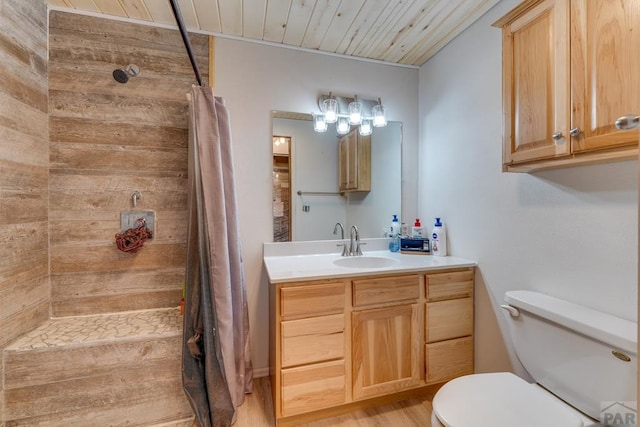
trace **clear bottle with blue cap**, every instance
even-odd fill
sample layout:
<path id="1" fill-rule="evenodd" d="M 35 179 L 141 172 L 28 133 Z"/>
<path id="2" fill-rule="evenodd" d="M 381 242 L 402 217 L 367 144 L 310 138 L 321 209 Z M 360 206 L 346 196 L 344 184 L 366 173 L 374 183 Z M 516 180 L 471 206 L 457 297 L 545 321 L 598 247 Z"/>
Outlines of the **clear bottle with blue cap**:
<path id="1" fill-rule="evenodd" d="M 399 221 L 397 215 L 393 215 L 392 223 L 391 224 L 389 236 L 391 239 L 389 243 L 389 250 L 392 252 L 399 252 L 400 248 L 400 233 L 401 229 Z"/>

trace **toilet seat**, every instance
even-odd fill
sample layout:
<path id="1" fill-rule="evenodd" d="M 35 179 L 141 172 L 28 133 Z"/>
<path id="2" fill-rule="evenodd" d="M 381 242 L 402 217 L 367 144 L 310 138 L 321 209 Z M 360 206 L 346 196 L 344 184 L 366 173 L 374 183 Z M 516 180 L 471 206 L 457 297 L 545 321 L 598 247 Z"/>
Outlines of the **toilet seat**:
<path id="1" fill-rule="evenodd" d="M 434 414 L 445 427 L 546 427 L 551 426 L 574 427 L 584 427 L 583 422 L 570 407 L 543 390 L 530 384 L 510 372 L 501 373 L 475 374 L 457 378 L 444 385 L 436 394 L 432 403 Z"/>

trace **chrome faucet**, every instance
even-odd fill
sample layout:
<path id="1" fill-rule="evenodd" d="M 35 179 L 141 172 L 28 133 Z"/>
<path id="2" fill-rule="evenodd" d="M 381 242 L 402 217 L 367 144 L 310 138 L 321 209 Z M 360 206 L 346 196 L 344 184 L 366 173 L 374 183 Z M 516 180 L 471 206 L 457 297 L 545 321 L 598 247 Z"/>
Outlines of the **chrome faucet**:
<path id="1" fill-rule="evenodd" d="M 359 233 L 358 229 L 356 225 L 352 225 L 351 229 L 350 240 L 350 244 L 349 255 L 354 256 L 359 256 L 363 255 L 360 246 L 365 243 L 360 243 Z"/>
<path id="2" fill-rule="evenodd" d="M 340 243 L 336 245 L 339 247 L 343 247 L 341 256 L 350 256 L 348 247 L 347 249 L 347 244 L 343 241 Z M 337 222 L 334 227 L 333 234 L 337 234 L 338 227 L 340 228 L 341 232 L 341 240 L 345 240 L 344 239 L 344 229 L 343 225 L 339 222 Z"/>
<path id="3" fill-rule="evenodd" d="M 344 240 L 344 229 L 343 225 L 339 222 L 337 222 L 334 227 L 333 234 L 336 235 L 337 233 L 338 227 L 340 228 L 341 232 L 341 239 Z"/>

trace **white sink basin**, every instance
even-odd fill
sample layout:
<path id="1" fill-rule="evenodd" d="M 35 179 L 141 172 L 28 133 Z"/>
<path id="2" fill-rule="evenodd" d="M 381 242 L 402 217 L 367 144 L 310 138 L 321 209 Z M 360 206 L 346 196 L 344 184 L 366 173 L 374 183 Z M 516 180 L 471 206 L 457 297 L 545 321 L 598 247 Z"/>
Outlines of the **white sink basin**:
<path id="1" fill-rule="evenodd" d="M 338 266 L 352 268 L 383 268 L 392 266 L 398 263 L 398 261 L 394 259 L 384 257 L 370 256 L 353 256 L 351 257 L 344 257 L 333 261 L 334 264 Z"/>

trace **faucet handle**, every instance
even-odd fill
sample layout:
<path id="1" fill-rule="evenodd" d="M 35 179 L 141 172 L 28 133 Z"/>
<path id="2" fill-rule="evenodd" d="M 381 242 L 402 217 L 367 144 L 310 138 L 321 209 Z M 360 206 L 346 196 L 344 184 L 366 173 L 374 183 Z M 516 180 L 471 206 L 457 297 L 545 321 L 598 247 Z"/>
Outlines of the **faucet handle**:
<path id="1" fill-rule="evenodd" d="M 335 245 L 339 247 L 342 246 L 343 248 L 341 256 L 349 256 L 349 250 L 347 248 L 347 243 L 341 243 L 339 244 Z"/>
<path id="2" fill-rule="evenodd" d="M 354 254 L 354 255 L 359 256 L 363 255 L 361 248 L 362 245 L 366 245 L 368 243 L 364 242 L 357 241 L 356 250 Z"/>

